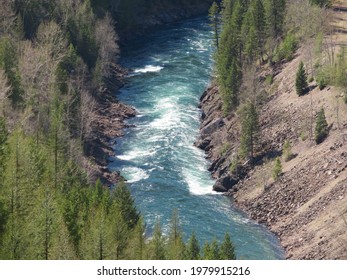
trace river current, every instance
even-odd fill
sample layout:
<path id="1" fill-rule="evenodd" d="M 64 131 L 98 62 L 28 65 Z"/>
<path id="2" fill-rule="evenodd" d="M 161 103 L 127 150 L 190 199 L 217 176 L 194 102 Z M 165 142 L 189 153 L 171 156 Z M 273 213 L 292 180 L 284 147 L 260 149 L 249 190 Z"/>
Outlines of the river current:
<path id="1" fill-rule="evenodd" d="M 192 145 L 198 136 L 200 112 L 198 108 L 199 97 L 210 82 L 213 65 L 213 43 L 211 39 L 213 34 L 206 18 L 200 18 L 166 26 L 134 41 L 122 55 L 122 64 L 131 70 L 125 86 L 118 95 L 119 100 L 136 108 L 138 115 L 127 123 L 133 126 L 126 130 L 124 137 L 118 139 L 115 147 L 116 157 L 111 159 L 111 170 L 119 170 L 128 182 L 138 208 L 146 220 L 148 235 L 159 218 L 165 233 L 173 210 L 178 210 L 185 239 L 194 231 L 199 238 L 201 247 L 206 240 L 210 241 L 213 237 L 222 240 L 225 232 L 229 232 L 235 245 L 238 259 L 282 259 L 284 254 L 276 237 L 263 227 L 250 220 L 234 207 L 230 199 L 212 191 L 213 181 L 207 169 L 209 165 L 204 153 Z"/>

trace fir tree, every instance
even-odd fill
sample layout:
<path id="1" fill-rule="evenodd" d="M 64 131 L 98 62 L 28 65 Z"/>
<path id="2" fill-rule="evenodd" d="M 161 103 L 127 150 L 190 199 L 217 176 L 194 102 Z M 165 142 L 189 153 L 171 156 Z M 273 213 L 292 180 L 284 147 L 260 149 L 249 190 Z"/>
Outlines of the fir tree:
<path id="1" fill-rule="evenodd" d="M 244 157 L 244 158 L 249 157 L 253 159 L 255 147 L 258 141 L 260 128 L 259 129 L 258 116 L 254 103 L 248 102 L 244 106 L 241 110 L 241 118 L 242 126 L 241 130 L 240 147 L 240 155 Z"/>
<path id="2" fill-rule="evenodd" d="M 221 244 L 220 249 L 220 258 L 223 260 L 236 260 L 236 258 L 235 249 L 230 237 L 230 236 L 227 232 L 224 237 L 223 243 Z"/>
<path id="3" fill-rule="evenodd" d="M 186 250 L 186 258 L 189 260 L 198 260 L 201 258 L 200 253 L 200 248 L 199 243 L 194 232 L 193 232 L 188 242 Z"/>
<path id="4" fill-rule="evenodd" d="M 179 217 L 177 210 L 174 210 L 169 225 L 168 247 L 168 258 L 174 260 L 179 260 L 184 258 L 185 245 L 183 241 L 182 234 L 180 226 Z"/>
<path id="5" fill-rule="evenodd" d="M 215 2 L 213 2 L 213 3 L 209 10 L 209 19 L 211 23 L 211 25 L 214 31 L 214 38 L 217 49 L 219 48 L 219 11 L 219 7 L 217 3 Z"/>
<path id="6" fill-rule="evenodd" d="M 285 162 L 289 161 L 293 158 L 293 154 L 292 154 L 290 142 L 286 140 L 283 146 L 283 157 Z"/>
<path id="7" fill-rule="evenodd" d="M 315 138 L 316 143 L 319 144 L 324 141 L 324 140 L 328 135 L 329 131 L 328 128 L 328 124 L 326 120 L 324 108 L 321 108 L 317 115 L 316 119 Z"/>
<path id="8" fill-rule="evenodd" d="M 304 66 L 304 64 L 301 60 L 296 76 L 296 84 L 295 82 L 296 90 L 297 94 L 300 96 L 304 95 L 308 86 L 307 77 L 307 75 Z"/>
<path id="9" fill-rule="evenodd" d="M 281 161 L 279 157 L 277 157 L 275 161 L 274 168 L 273 166 L 272 176 L 275 181 L 277 180 L 282 173 L 282 166 Z"/>
<path id="10" fill-rule="evenodd" d="M 154 231 L 153 237 L 148 245 L 149 249 L 149 259 L 156 260 L 162 260 L 166 259 L 165 241 L 163 236 L 162 233 L 161 226 L 159 220 L 158 220 L 155 226 Z"/>
<path id="11" fill-rule="evenodd" d="M 114 192 L 114 198 L 116 202 L 119 205 L 121 213 L 129 228 L 131 229 L 135 227 L 138 221 L 140 216 L 135 206 L 134 201 L 128 188 L 124 182 L 123 181 L 119 183 L 118 184 Z"/>

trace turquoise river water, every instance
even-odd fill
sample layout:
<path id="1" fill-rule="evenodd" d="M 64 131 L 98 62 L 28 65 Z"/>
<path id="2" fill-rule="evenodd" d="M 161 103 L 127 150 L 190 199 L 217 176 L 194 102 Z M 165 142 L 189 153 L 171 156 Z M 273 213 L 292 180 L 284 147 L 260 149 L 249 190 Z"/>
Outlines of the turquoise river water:
<path id="1" fill-rule="evenodd" d="M 200 18 L 166 26 L 132 42 L 130 49 L 122 54 L 122 64 L 131 69 L 126 85 L 117 96 L 121 101 L 137 108 L 138 116 L 128 121 L 133 127 L 126 130 L 125 136 L 117 140 L 115 147 L 116 156 L 110 164 L 111 169 L 119 171 L 127 179 L 138 208 L 144 216 L 149 235 L 158 217 L 165 232 L 173 210 L 178 209 L 184 235 L 187 239 L 194 230 L 198 236 L 202 245 L 205 240 L 210 240 L 214 237 L 222 239 L 226 231 L 230 233 L 236 248 L 238 259 L 282 259 L 284 255 L 277 238 L 264 228 L 250 220 L 234 207 L 230 199 L 212 191 L 213 181 L 207 169 L 209 165 L 204 153 L 192 145 L 198 136 L 200 112 L 198 108 L 199 97 L 210 82 L 213 64 L 212 33 L 206 18 Z"/>

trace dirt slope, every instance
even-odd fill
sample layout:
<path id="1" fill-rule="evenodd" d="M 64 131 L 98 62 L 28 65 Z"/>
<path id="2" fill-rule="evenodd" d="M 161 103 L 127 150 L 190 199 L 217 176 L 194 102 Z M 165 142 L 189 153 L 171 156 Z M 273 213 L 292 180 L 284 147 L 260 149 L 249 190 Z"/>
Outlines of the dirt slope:
<path id="1" fill-rule="evenodd" d="M 295 59 L 284 65 L 274 79 L 273 85 L 267 91 L 271 94 L 266 99 L 260 113 L 260 120 L 262 131 L 262 147 L 267 152 L 268 160 L 259 159 L 255 168 L 250 169 L 245 163 L 246 176 L 228 192 L 234 196 L 236 204 L 247 212 L 254 219 L 266 225 L 279 236 L 289 259 L 347 259 L 347 106 L 343 101 L 341 92 L 333 87 L 328 87 L 323 90 L 319 90 L 314 80 L 310 85 L 311 90 L 307 95 L 300 97 L 295 92 L 295 76 L 300 60 L 309 63 L 309 46 L 303 46 L 297 53 Z M 202 137 L 196 144 L 206 150 L 213 163 L 210 170 L 215 178 L 219 179 L 219 185 L 234 185 L 230 178 L 229 167 L 236 153 L 239 136 L 239 129 L 236 115 L 224 119 L 219 109 L 221 104 L 216 87 L 212 87 L 203 95 L 201 104 L 203 110 Z M 337 54 L 340 45 L 347 45 L 347 1 L 340 1 L 334 5 L 333 32 L 325 40 L 333 45 Z M 313 140 L 315 116 L 322 106 L 325 110 L 327 120 L 331 127 L 329 136 L 321 145 L 316 145 Z M 284 140 L 290 141 L 295 158 L 286 163 L 282 159 L 283 175 L 275 183 L 271 177 L 274 156 L 281 155 Z"/>

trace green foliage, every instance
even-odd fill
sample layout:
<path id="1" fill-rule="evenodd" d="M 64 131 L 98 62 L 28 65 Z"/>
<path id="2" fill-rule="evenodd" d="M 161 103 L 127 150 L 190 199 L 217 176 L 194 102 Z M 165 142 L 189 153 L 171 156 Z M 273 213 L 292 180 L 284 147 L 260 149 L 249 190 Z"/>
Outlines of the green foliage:
<path id="1" fill-rule="evenodd" d="M 291 151 L 291 146 L 290 142 L 286 140 L 284 143 L 283 148 L 283 158 L 285 162 L 289 161 L 293 158 L 292 149 Z"/>
<path id="2" fill-rule="evenodd" d="M 165 240 L 162 234 L 161 226 L 159 221 L 157 221 L 157 222 L 154 229 L 154 233 L 152 238 L 148 246 L 149 246 L 149 259 L 156 260 L 164 260 L 166 257 L 165 244 Z"/>
<path id="3" fill-rule="evenodd" d="M 240 156 L 244 158 L 251 157 L 249 158 L 253 159 L 255 147 L 259 140 L 259 134 L 260 130 L 258 120 L 258 116 L 255 105 L 251 102 L 247 102 L 240 110 L 241 127 L 240 146 Z"/>
<path id="4" fill-rule="evenodd" d="M 169 232 L 167 244 L 168 258 L 168 259 L 173 260 L 179 260 L 184 259 L 185 248 L 185 244 L 183 240 L 182 232 L 181 231 L 179 218 L 177 210 L 174 210 L 173 213 L 171 220 L 169 224 Z"/>
<path id="5" fill-rule="evenodd" d="M 325 115 L 324 108 L 321 108 L 317 115 L 316 119 L 315 136 L 315 140 L 317 144 L 319 144 L 324 141 L 326 137 L 327 137 L 329 132 L 328 125 Z"/>
<path id="6" fill-rule="evenodd" d="M 197 238 L 195 232 L 193 232 L 190 238 L 186 247 L 186 258 L 190 260 L 197 260 L 201 259 L 200 250 L 200 246 Z"/>
<path id="7" fill-rule="evenodd" d="M 275 162 L 272 172 L 272 176 L 275 181 L 279 178 L 282 173 L 282 166 L 281 161 L 279 157 L 277 157 L 275 161 Z"/>
<path id="8" fill-rule="evenodd" d="M 295 85 L 297 94 L 300 96 L 304 95 L 306 93 L 308 85 L 307 80 L 307 75 L 304 66 L 304 64 L 301 60 L 296 76 L 296 80 Z"/>
<path id="9" fill-rule="evenodd" d="M 272 76 L 274 75 L 269 74 L 271 75 L 267 75 L 265 79 L 265 83 L 269 85 L 272 85 L 274 77 Z"/>
<path id="10" fill-rule="evenodd" d="M 218 49 L 219 46 L 219 23 L 220 25 L 219 18 L 220 20 L 219 13 L 219 7 L 217 3 L 215 2 L 213 2 L 213 3 L 209 10 L 209 19 L 211 23 L 211 25 L 214 31 L 214 38 L 215 44 Z"/>
<path id="11" fill-rule="evenodd" d="M 239 155 L 236 155 L 232 161 L 229 168 L 230 173 L 236 176 L 238 176 L 239 173 L 241 169 L 241 165 Z"/>
<path id="12" fill-rule="evenodd" d="M 311 4 L 313 4 L 317 5 L 321 7 L 330 7 L 331 5 L 331 0 L 310 0 Z"/>
<path id="13" fill-rule="evenodd" d="M 124 220 L 127 224 L 129 229 L 131 229 L 135 227 L 140 217 L 138 211 L 135 206 L 134 199 L 133 199 L 129 190 L 124 182 L 119 182 L 114 192 L 114 199 L 115 201 L 118 205 L 122 216 Z"/>
<path id="14" fill-rule="evenodd" d="M 286 1 L 284 0 L 264 0 L 264 4 L 266 16 L 267 31 L 269 35 L 273 38 L 277 38 L 281 36 L 283 31 L 284 20 L 286 8 Z"/>
<path id="15" fill-rule="evenodd" d="M 334 84 L 339 87 L 345 92 L 347 91 L 347 81 L 346 77 L 347 71 L 346 73 L 347 67 L 345 56 L 345 47 L 343 46 L 337 56 L 337 62 L 335 67 Z"/>
<path id="16" fill-rule="evenodd" d="M 294 35 L 292 34 L 287 34 L 283 42 L 281 42 L 277 50 L 275 55 L 274 60 L 276 62 L 282 61 L 284 58 L 287 62 L 288 61 L 292 60 L 295 52 L 297 48 L 297 41 Z"/>
<path id="17" fill-rule="evenodd" d="M 236 260 L 236 258 L 235 249 L 230 237 L 230 236 L 227 232 L 224 237 L 224 239 L 220 247 L 220 259 L 223 260 Z"/>

